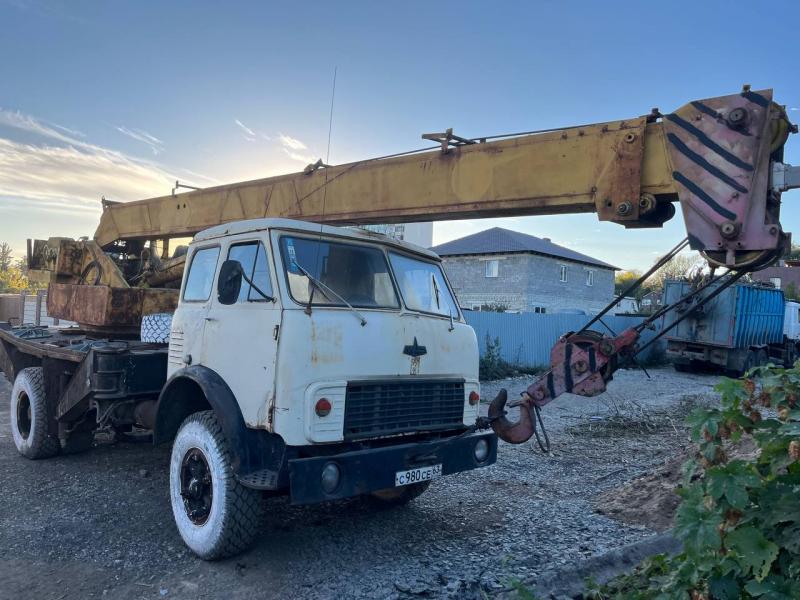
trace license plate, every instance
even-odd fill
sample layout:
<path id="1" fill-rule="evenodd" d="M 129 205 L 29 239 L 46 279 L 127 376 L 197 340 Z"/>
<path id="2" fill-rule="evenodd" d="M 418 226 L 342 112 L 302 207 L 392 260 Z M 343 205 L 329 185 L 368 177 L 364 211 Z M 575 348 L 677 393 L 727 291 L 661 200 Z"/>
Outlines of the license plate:
<path id="1" fill-rule="evenodd" d="M 435 465 L 396 472 L 395 487 L 404 486 L 431 480 L 442 475 L 442 464 Z"/>

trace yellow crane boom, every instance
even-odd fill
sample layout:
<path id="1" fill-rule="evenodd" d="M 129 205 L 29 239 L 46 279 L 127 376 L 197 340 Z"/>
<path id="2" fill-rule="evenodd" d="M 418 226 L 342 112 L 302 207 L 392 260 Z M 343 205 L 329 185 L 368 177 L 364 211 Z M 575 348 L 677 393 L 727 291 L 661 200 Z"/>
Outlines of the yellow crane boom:
<path id="1" fill-rule="evenodd" d="M 29 267 L 49 272 L 52 283 L 48 303 L 49 314 L 101 327 L 112 324 L 136 325 L 143 310 L 173 307 L 178 294 L 146 289 L 178 281 L 183 267 L 181 257 L 169 259 L 165 251 L 171 238 L 193 235 L 202 229 L 230 221 L 264 217 L 283 217 L 335 224 L 394 223 L 468 218 L 596 212 L 600 218 L 629 227 L 658 227 L 675 214 L 673 202 L 680 201 L 690 246 L 703 254 L 711 264 L 747 271 L 775 260 L 790 243 L 779 221 L 781 192 L 798 186 L 796 169 L 782 163 L 783 147 L 790 132 L 797 132 L 782 107 L 772 101 L 772 90 L 753 91 L 746 85 L 741 93 L 691 102 L 664 116 L 656 109 L 644 116 L 618 121 L 485 139 L 466 139 L 448 132 L 423 135 L 442 147 L 334 166 L 312 164 L 302 172 L 124 203 L 104 202 L 102 216 L 93 241 L 36 241 L 29 251 Z M 160 260 L 155 250 L 160 240 L 163 255 Z"/>

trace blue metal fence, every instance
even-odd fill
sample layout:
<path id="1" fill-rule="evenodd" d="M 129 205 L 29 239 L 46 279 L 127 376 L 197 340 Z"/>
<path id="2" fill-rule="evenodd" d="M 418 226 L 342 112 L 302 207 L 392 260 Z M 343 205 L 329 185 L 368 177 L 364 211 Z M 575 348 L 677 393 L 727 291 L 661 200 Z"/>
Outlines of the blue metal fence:
<path id="1" fill-rule="evenodd" d="M 499 339 L 501 357 L 512 364 L 534 367 L 548 365 L 551 348 L 563 334 L 580 329 L 591 317 L 586 315 L 522 313 L 517 314 L 489 312 L 464 311 L 465 319 L 476 331 L 481 356 L 485 355 L 487 335 L 492 342 Z M 616 333 L 642 322 L 645 317 L 635 316 L 606 316 L 601 320 Z M 658 342 L 647 349 L 640 357 L 646 360 L 661 350 Z M 643 334 L 641 344 L 647 343 L 656 333 L 658 328 L 654 331 L 646 330 Z M 598 321 L 591 329 L 610 335 L 608 330 Z"/>

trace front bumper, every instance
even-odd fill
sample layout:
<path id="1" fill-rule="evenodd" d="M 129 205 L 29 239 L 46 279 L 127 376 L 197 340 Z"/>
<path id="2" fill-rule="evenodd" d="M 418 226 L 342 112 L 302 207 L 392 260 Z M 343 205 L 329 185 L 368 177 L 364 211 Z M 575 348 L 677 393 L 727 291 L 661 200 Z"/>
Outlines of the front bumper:
<path id="1" fill-rule="evenodd" d="M 291 504 L 308 504 L 360 495 L 395 486 L 395 473 L 398 471 L 438 464 L 442 464 L 442 474 L 447 475 L 491 465 L 497 460 L 497 436 L 491 432 L 484 432 L 426 442 L 420 442 L 354 451 L 327 456 L 289 460 L 290 488 Z M 322 469 L 330 462 L 336 463 L 341 471 L 341 480 L 334 492 L 329 494 L 322 489 L 321 483 Z M 479 462 L 474 457 L 475 443 L 484 438 L 489 444 L 490 451 L 485 461 Z"/>

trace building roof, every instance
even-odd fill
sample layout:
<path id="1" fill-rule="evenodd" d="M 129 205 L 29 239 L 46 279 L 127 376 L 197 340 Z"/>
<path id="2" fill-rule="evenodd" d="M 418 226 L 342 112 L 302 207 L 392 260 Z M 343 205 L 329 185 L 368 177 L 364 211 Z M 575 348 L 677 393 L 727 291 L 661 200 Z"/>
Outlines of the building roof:
<path id="1" fill-rule="evenodd" d="M 553 243 L 547 238 L 540 238 L 530 235 L 502 228 L 495 227 L 439 245 L 432 247 L 432 251 L 443 257 L 449 256 L 487 254 L 533 253 L 587 264 L 609 269 L 619 270 L 619 268 L 599 260 Z"/>

